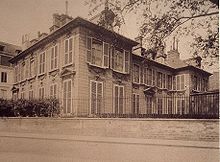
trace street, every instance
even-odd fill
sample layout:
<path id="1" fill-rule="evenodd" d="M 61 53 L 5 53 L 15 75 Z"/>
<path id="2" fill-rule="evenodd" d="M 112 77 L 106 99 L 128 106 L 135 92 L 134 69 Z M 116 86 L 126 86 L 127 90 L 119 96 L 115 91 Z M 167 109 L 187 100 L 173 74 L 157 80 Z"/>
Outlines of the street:
<path id="1" fill-rule="evenodd" d="M 78 162 L 108 162 L 112 161 L 119 162 L 133 162 L 131 161 L 140 162 L 183 162 L 217 162 L 218 158 L 219 150 L 217 149 L 189 147 L 164 146 L 156 145 L 125 144 L 127 143 L 122 144 L 106 142 L 100 142 L 65 140 L 59 140 L 38 138 L 6 137 L 0 137 L 0 162 L 42 162 L 67 162 L 71 161 Z"/>

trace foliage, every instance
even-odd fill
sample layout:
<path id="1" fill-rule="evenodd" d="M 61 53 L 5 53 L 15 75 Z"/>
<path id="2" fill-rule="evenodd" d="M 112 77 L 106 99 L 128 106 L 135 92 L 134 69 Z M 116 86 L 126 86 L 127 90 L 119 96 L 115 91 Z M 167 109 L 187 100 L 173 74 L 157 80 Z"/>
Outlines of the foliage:
<path id="1" fill-rule="evenodd" d="M 26 100 L 22 99 L 16 100 L 8 100 L 0 99 L 0 116 L 13 117 L 50 117 L 59 115 L 60 112 L 59 107 L 59 103 L 57 99 L 53 99 L 35 100 Z"/>
<path id="2" fill-rule="evenodd" d="M 203 58 L 212 57 L 213 55 L 217 56 L 216 61 L 218 61 L 218 56 L 216 55 L 219 51 L 218 40 L 218 8 L 219 4 L 217 0 L 152 0 L 125 0 L 121 1 L 117 0 L 109 0 L 108 3 L 112 10 L 116 13 L 117 21 L 118 27 L 125 22 L 124 20 L 126 16 L 132 13 L 136 13 L 140 22 L 140 26 L 139 35 L 143 36 L 145 41 L 145 46 L 150 50 L 155 52 L 161 49 L 161 47 L 165 45 L 166 40 L 172 35 L 176 35 L 180 37 L 183 37 L 187 35 L 194 37 L 193 47 L 198 54 L 202 51 Z M 91 9 L 91 14 L 96 12 L 101 5 L 106 1 L 103 0 L 86 0 L 87 4 L 89 4 Z"/>

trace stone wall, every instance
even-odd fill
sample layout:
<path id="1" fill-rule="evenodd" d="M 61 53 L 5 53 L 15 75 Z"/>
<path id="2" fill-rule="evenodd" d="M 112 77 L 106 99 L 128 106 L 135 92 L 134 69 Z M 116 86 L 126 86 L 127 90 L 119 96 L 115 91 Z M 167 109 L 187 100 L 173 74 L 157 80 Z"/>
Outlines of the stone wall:
<path id="1" fill-rule="evenodd" d="M 64 135 L 85 136 L 115 137 L 129 138 L 152 139 L 163 139 L 176 140 L 199 141 L 203 141 L 218 142 L 219 138 L 219 120 L 208 120 L 178 119 L 104 119 L 82 118 L 51 119 L 49 118 L 0 118 L 0 132 L 16 132 L 48 134 L 60 134 Z"/>

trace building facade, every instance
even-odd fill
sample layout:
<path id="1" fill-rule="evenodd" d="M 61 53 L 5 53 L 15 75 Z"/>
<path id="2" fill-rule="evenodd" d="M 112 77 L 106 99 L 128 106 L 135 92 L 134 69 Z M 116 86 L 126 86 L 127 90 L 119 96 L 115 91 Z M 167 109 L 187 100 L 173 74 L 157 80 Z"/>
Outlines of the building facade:
<path id="1" fill-rule="evenodd" d="M 62 114 L 65 116 L 84 116 L 109 115 L 113 114 L 117 116 L 129 115 L 152 114 L 189 114 L 189 103 L 186 99 L 191 93 L 207 91 L 208 85 L 208 79 L 211 74 L 197 67 L 185 63 L 179 67 L 174 67 L 166 62 L 160 63 L 145 55 L 144 50 L 137 42 L 127 38 L 103 27 L 97 25 L 79 17 L 74 18 L 56 15 L 54 23 L 51 29 L 51 33 L 39 38 L 22 52 L 11 60 L 14 66 L 15 72 L 15 81 L 13 89 L 13 97 L 25 99 L 41 99 L 54 97 L 59 99 L 61 104 Z M 173 57 L 179 54 L 177 50 L 172 50 L 169 55 Z"/>
<path id="2" fill-rule="evenodd" d="M 13 79 L 14 73 L 14 71 L 12 66 L 10 62 L 8 61 L 16 55 L 21 51 L 21 48 L 15 45 L 10 44 L 5 42 L 0 42 L 0 98 L 7 99 L 11 99 L 12 96 L 11 89 L 14 82 L 14 77 Z"/>

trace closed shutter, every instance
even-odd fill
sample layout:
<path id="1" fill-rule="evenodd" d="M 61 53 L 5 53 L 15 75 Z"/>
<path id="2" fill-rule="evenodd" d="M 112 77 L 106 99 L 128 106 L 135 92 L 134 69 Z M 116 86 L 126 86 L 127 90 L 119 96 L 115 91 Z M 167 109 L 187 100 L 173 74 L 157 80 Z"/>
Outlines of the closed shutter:
<path id="1" fill-rule="evenodd" d="M 65 54 L 64 60 L 64 64 L 67 64 L 68 62 L 68 40 L 67 38 L 64 42 L 64 56 Z"/>
<path id="2" fill-rule="evenodd" d="M 114 55 L 115 51 L 113 45 L 111 48 L 111 68 L 114 69 L 115 67 L 115 53 Z"/>
<path id="3" fill-rule="evenodd" d="M 96 104 L 96 82 L 95 81 L 91 81 L 91 91 L 90 89 L 91 93 L 91 114 L 95 114 Z"/>
<path id="4" fill-rule="evenodd" d="M 69 54 L 69 58 L 68 63 L 72 63 L 73 57 L 73 38 L 70 38 L 69 41 L 69 48 L 68 52 Z"/>
<path id="5" fill-rule="evenodd" d="M 65 114 L 67 111 L 66 109 L 67 105 L 67 92 L 66 94 L 67 90 L 67 82 L 64 82 L 63 88 L 64 90 L 63 102 L 64 112 Z"/>
<path id="6" fill-rule="evenodd" d="M 51 50 L 51 70 L 54 69 L 54 62 L 55 54 L 54 47 L 52 47 Z"/>
<path id="7" fill-rule="evenodd" d="M 118 86 L 115 86 L 115 92 L 114 97 L 115 103 L 114 101 L 115 105 L 115 114 L 118 114 L 118 109 L 119 105 L 118 100 L 118 95 L 119 97 L 118 92 L 119 91 L 118 88 L 119 90 Z"/>
<path id="8" fill-rule="evenodd" d="M 71 83 L 70 79 L 67 83 L 67 92 L 68 90 L 67 95 L 67 113 L 71 113 Z"/>
<path id="9" fill-rule="evenodd" d="M 58 46 L 55 46 L 55 52 L 54 56 L 55 54 L 54 58 L 55 56 L 54 61 L 54 68 L 57 68 L 58 66 Z"/>
<path id="10" fill-rule="evenodd" d="M 101 113 L 102 103 L 102 99 L 103 95 L 102 97 L 103 89 L 102 90 L 103 87 L 101 82 L 97 82 L 97 104 L 96 113 L 99 113 L 97 114 Z"/>
<path id="11" fill-rule="evenodd" d="M 109 67 L 109 52 L 110 54 L 109 49 L 109 44 L 106 43 L 105 42 L 103 46 L 104 50 L 103 48 L 104 54 L 104 67 Z"/>
<path id="12" fill-rule="evenodd" d="M 123 106 L 124 104 L 123 103 L 124 99 L 123 101 L 124 95 L 124 87 L 120 86 L 119 89 L 119 114 L 123 114 Z"/>
<path id="13" fill-rule="evenodd" d="M 125 65 L 124 70 L 125 68 L 125 73 L 129 73 L 130 60 L 129 53 L 128 51 L 125 51 L 124 55 L 125 53 Z"/>

